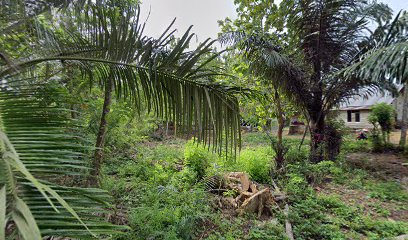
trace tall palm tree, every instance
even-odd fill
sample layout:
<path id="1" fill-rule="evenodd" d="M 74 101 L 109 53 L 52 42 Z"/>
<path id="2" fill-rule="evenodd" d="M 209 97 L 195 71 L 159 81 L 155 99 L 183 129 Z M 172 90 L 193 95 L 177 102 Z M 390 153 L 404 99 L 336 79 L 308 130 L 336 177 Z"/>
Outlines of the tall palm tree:
<path id="1" fill-rule="evenodd" d="M 325 122 L 327 114 L 340 102 L 356 93 L 364 86 L 376 87 L 379 83 L 370 79 L 350 78 L 346 79 L 338 77 L 335 73 L 351 64 L 355 57 L 361 51 L 360 44 L 366 41 L 368 20 L 372 11 L 367 11 L 373 8 L 381 9 L 383 13 L 390 14 L 389 8 L 374 3 L 370 4 L 361 1 L 349 0 L 297 0 L 282 2 L 277 11 L 278 21 L 284 22 L 283 28 L 289 40 L 281 46 L 275 39 L 280 39 L 280 34 L 259 33 L 255 35 L 248 35 L 242 32 L 233 32 L 222 36 L 221 41 L 228 43 L 233 42 L 245 55 L 252 63 L 254 71 L 268 79 L 291 97 L 304 109 L 310 121 L 310 129 L 312 138 L 311 145 L 311 156 L 313 161 L 317 162 L 322 160 L 321 146 L 324 140 Z"/>

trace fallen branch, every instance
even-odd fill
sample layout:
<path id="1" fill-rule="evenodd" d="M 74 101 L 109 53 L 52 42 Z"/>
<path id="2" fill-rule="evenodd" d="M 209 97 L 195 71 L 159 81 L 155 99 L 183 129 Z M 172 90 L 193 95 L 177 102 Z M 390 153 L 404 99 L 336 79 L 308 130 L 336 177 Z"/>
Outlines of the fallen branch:
<path id="1" fill-rule="evenodd" d="M 289 221 L 289 216 L 288 218 L 289 212 L 289 206 L 287 203 L 285 206 L 284 212 L 285 218 L 286 216 L 285 223 L 286 233 L 288 237 L 290 240 L 294 240 L 294 237 L 291 223 Z"/>

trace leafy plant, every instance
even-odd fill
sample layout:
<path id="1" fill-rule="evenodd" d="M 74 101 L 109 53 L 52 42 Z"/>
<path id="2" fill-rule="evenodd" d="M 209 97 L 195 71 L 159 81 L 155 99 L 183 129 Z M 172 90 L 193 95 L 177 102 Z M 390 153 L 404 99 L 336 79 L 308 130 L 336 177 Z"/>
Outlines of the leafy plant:
<path id="1" fill-rule="evenodd" d="M 270 172 L 273 165 L 273 155 L 270 148 L 266 147 L 258 147 L 256 148 L 243 149 L 240 153 L 238 161 L 238 166 L 239 164 L 241 170 L 248 173 L 250 175 L 251 179 L 260 183 L 270 183 Z"/>
<path id="2" fill-rule="evenodd" d="M 205 175 L 206 170 L 210 165 L 210 163 L 215 161 L 216 156 L 208 151 L 204 146 L 200 145 L 193 139 L 188 142 L 185 146 L 184 155 L 184 164 L 195 172 L 197 173 L 198 180 L 202 179 Z"/>
<path id="3" fill-rule="evenodd" d="M 0 217 L 1 238 L 12 236 L 19 236 L 23 239 L 40 239 L 44 236 L 66 236 L 75 238 L 84 237 L 96 237 L 96 234 L 114 234 L 126 228 L 108 224 L 101 217 L 93 214 L 101 211 L 108 206 L 107 202 L 109 198 L 107 193 L 99 189 L 72 187 L 70 182 L 82 180 L 85 175 L 86 166 L 85 155 L 87 149 L 86 144 L 81 138 L 77 128 L 67 117 L 69 111 L 55 106 L 55 102 L 45 105 L 42 98 L 43 90 L 40 95 L 32 86 L 21 86 L 14 91 L 0 91 L 1 127 L 1 145 L 2 157 L 0 163 L 0 196 L 3 212 Z M 47 95 L 58 94 L 47 92 Z"/>
<path id="4" fill-rule="evenodd" d="M 311 157 L 314 162 L 324 161 L 323 151 L 320 151 L 327 115 L 340 102 L 358 93 L 360 89 L 367 86 L 389 88 L 392 84 L 386 81 L 364 77 L 356 77 L 344 78 L 340 76 L 341 70 L 347 67 L 354 61 L 359 61 L 359 53 L 371 47 L 370 40 L 367 44 L 367 35 L 366 28 L 370 19 L 377 20 L 381 24 L 390 20 L 393 13 L 388 6 L 374 2 L 367 2 L 343 0 L 334 2 L 321 0 L 313 1 L 296 1 L 282 1 L 279 5 L 271 4 L 267 1 L 258 1 L 254 3 L 247 1 L 237 1 L 238 5 L 237 11 L 242 14 L 226 32 L 221 39 L 223 43 L 232 43 L 236 48 L 250 63 L 251 68 L 256 75 L 267 79 L 291 99 L 301 106 L 310 121 L 311 145 Z"/>
<path id="5" fill-rule="evenodd" d="M 95 84 L 104 90 L 104 103 L 101 115 L 89 183 L 94 186 L 97 182 L 103 157 L 103 148 L 105 141 L 107 125 L 107 116 L 110 111 L 113 94 L 119 99 L 126 99 L 132 103 L 132 107 L 140 110 L 142 100 L 147 101 L 147 109 L 166 121 L 172 121 L 181 131 L 196 132 L 198 141 L 205 141 L 220 152 L 224 149 L 232 150 L 237 148 L 240 135 L 239 128 L 239 113 L 238 102 L 235 94 L 245 92 L 242 88 L 217 84 L 211 81 L 217 72 L 207 68 L 207 64 L 219 56 L 211 48 L 213 41 L 206 40 L 193 51 L 188 50 L 189 43 L 193 36 L 190 32 L 191 28 L 178 40 L 174 40 L 173 33 L 169 27 L 158 40 L 143 35 L 143 25 L 139 21 L 139 5 L 116 4 L 108 1 L 103 1 L 97 4 L 89 0 L 83 5 L 69 4 L 59 14 L 54 16 L 60 24 L 55 24 L 45 18 L 33 19 L 34 25 L 27 25 L 36 37 L 26 46 L 28 50 L 18 54 L 17 58 L 1 64 L 0 77 L 6 81 L 21 70 L 40 71 L 48 66 L 58 73 L 71 69 L 77 70 L 82 78 L 89 78 L 89 84 Z M 210 127 L 215 131 L 204 131 Z M 174 47 L 169 44 L 173 39 Z M 226 137 L 230 141 L 221 141 Z M 221 143 L 229 144 L 221 147 Z"/>
<path id="6" fill-rule="evenodd" d="M 382 134 L 383 142 L 385 144 L 389 143 L 390 133 L 394 125 L 395 117 L 395 111 L 393 106 L 385 103 L 381 103 L 374 105 L 371 110 L 371 112 L 369 116 L 369 120 L 374 126 L 375 131 L 377 122 L 380 125 Z"/>

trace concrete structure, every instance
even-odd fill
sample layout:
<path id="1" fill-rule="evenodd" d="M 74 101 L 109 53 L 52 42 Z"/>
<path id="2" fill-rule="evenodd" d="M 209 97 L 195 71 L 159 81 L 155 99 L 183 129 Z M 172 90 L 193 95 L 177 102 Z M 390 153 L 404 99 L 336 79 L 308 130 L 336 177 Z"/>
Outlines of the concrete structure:
<path id="1" fill-rule="evenodd" d="M 338 117 L 344 121 L 346 126 L 355 129 L 369 128 L 369 129 L 373 127 L 371 123 L 369 123 L 368 118 L 371 111 L 372 106 L 378 103 L 386 103 L 394 106 L 396 112 L 396 116 L 397 124 L 400 120 L 401 122 L 403 103 L 403 94 L 404 88 L 399 87 L 400 94 L 396 97 L 389 92 L 383 93 L 379 93 L 369 96 L 357 96 L 350 99 L 346 102 L 342 103 L 338 109 L 339 113 Z"/>

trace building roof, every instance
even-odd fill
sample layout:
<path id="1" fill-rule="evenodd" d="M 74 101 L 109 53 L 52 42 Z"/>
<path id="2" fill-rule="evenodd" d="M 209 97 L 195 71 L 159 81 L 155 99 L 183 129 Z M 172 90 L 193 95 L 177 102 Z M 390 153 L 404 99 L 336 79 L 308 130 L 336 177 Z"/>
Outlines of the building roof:
<path id="1" fill-rule="evenodd" d="M 367 95 L 363 93 L 367 91 L 362 89 L 361 94 L 361 95 L 350 98 L 344 102 L 340 104 L 339 108 L 337 109 L 342 110 L 358 110 L 369 109 L 374 105 L 379 103 L 383 103 L 392 104 L 392 103 L 397 96 L 393 96 L 390 92 L 386 91 L 382 93 L 381 92 L 377 92 L 371 95 L 367 96 Z M 397 88 L 400 93 L 403 87 L 402 86 L 398 86 Z"/>

